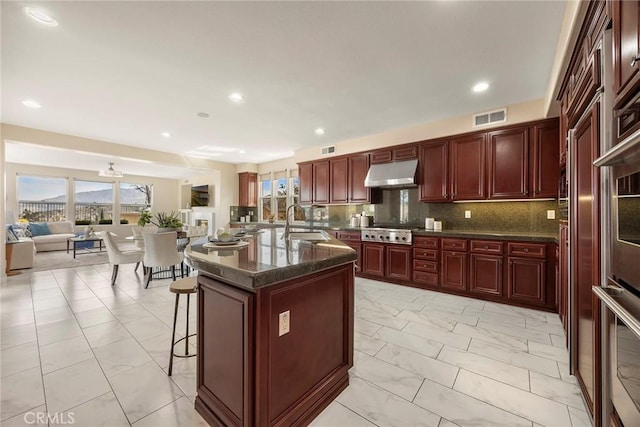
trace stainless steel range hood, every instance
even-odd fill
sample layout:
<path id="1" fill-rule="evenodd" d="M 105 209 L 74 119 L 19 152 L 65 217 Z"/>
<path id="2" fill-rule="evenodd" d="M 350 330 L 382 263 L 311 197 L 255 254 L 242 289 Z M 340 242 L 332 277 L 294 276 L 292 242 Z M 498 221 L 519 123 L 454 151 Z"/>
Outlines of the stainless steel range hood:
<path id="1" fill-rule="evenodd" d="M 416 187 L 415 177 L 418 161 L 418 159 L 388 163 L 376 164 L 371 165 L 365 179 L 365 187 L 380 187 L 384 188 L 405 187 Z"/>

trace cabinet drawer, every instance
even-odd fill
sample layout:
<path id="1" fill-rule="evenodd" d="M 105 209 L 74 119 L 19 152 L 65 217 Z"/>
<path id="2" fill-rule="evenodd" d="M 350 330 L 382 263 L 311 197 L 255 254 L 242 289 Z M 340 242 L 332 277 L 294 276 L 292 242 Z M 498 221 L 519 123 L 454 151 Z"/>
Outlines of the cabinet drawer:
<path id="1" fill-rule="evenodd" d="M 503 254 L 503 242 L 488 241 L 476 240 L 471 240 L 471 252 L 479 253 L 494 254 Z"/>
<path id="2" fill-rule="evenodd" d="M 413 266 L 414 270 L 430 272 L 437 273 L 438 271 L 438 262 L 436 261 L 429 261 L 418 259 L 414 259 L 413 262 Z"/>
<path id="3" fill-rule="evenodd" d="M 509 256 L 532 257 L 540 258 L 544 258 L 546 254 L 546 247 L 544 244 L 528 243 L 520 243 L 508 242 L 508 252 Z"/>
<path id="4" fill-rule="evenodd" d="M 376 164 L 380 163 L 391 162 L 392 160 L 392 155 L 391 150 L 379 150 L 381 151 L 376 151 L 371 153 L 370 162 L 372 164 Z"/>
<path id="5" fill-rule="evenodd" d="M 437 249 L 438 247 L 438 240 L 440 240 L 436 237 L 430 237 L 414 236 L 413 239 L 413 246 L 415 247 L 428 248 Z"/>
<path id="6" fill-rule="evenodd" d="M 414 248 L 413 251 L 413 257 L 417 259 L 432 260 L 438 260 L 438 251 L 433 249 Z"/>
<path id="7" fill-rule="evenodd" d="M 416 159 L 418 155 L 418 145 L 412 146 L 393 149 L 392 156 L 393 160 L 401 160 Z"/>
<path id="8" fill-rule="evenodd" d="M 450 251 L 467 251 L 467 240 L 459 239 L 452 239 L 442 238 L 442 249 Z"/>
<path id="9" fill-rule="evenodd" d="M 425 272 L 419 271 L 413 271 L 413 281 L 416 283 L 420 283 L 436 287 L 439 283 L 439 275 L 436 273 Z"/>
<path id="10" fill-rule="evenodd" d="M 361 233 L 355 232 L 343 232 L 339 231 L 337 234 L 337 239 L 343 241 L 358 241 L 358 243 L 361 239 Z"/>

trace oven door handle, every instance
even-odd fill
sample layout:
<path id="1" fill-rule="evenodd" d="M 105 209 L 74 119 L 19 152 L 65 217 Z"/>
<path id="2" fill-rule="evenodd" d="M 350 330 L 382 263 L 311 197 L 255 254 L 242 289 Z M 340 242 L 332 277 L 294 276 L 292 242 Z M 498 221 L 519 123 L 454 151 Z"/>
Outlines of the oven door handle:
<path id="1" fill-rule="evenodd" d="M 627 292 L 627 291 L 613 287 L 602 287 L 594 286 L 592 289 L 596 295 L 618 318 L 622 320 L 637 337 L 640 338 L 640 322 L 615 300 L 613 296 L 618 295 L 622 292 Z"/>

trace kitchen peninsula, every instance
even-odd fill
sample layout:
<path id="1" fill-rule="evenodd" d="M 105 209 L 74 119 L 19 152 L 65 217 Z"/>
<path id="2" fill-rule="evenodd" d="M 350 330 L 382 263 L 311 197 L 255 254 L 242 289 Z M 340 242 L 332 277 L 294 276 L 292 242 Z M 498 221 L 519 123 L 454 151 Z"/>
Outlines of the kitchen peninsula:
<path id="1" fill-rule="evenodd" d="M 188 262 L 198 270 L 198 364 L 196 409 L 210 425 L 239 426 L 306 425 L 326 407 L 348 384 L 348 370 L 353 364 L 354 268 L 357 253 L 343 243 L 329 237 L 323 241 L 282 240 L 283 229 L 268 229 L 243 238 L 249 245 L 235 248 L 213 247 L 204 239 L 194 242 L 184 251 Z"/>

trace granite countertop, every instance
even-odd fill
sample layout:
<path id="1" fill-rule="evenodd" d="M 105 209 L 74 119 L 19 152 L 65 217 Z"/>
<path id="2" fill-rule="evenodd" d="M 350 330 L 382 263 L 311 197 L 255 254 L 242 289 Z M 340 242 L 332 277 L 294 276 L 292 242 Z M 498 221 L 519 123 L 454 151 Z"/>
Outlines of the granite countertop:
<path id="1" fill-rule="evenodd" d="M 388 224 L 376 224 L 373 228 L 402 228 L 411 229 L 414 236 L 452 237 L 455 238 L 474 238 L 498 240 L 513 240 L 537 242 L 550 243 L 559 243 L 559 238 L 557 233 L 540 233 L 520 231 L 513 232 L 505 231 L 481 230 L 449 230 L 437 231 L 427 230 L 423 228 L 408 226 L 396 226 Z M 310 224 L 303 226 L 307 229 L 318 229 L 332 231 L 342 231 L 359 232 L 365 229 L 358 227 L 343 226 L 336 224 L 319 224 Z M 273 227 L 274 224 L 254 222 L 253 224 L 259 227 Z M 239 223 L 232 222 L 232 224 L 247 224 L 238 222 Z"/>
<path id="2" fill-rule="evenodd" d="M 357 257 L 356 252 L 344 243 L 332 238 L 327 241 L 313 242 L 298 240 L 286 241 L 282 238 L 283 228 L 268 228 L 255 233 L 250 233 L 240 239 L 249 244 L 238 248 L 217 247 L 213 248 L 202 246 L 208 242 L 206 237 L 192 242 L 185 250 L 185 257 L 192 266 L 200 272 L 250 291 L 279 282 L 354 261 Z"/>

